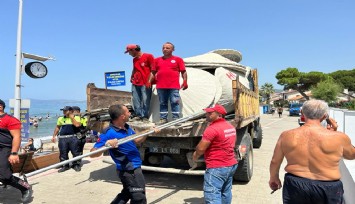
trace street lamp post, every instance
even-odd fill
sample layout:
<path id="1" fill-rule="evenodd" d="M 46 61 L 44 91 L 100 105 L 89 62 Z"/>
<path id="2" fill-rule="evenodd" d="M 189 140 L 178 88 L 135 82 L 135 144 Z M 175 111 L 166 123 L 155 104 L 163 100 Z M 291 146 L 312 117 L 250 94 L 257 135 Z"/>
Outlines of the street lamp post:
<path id="1" fill-rule="evenodd" d="M 21 78 L 22 58 L 22 13 L 23 1 L 19 0 L 19 10 L 18 21 L 17 40 L 16 59 L 16 69 L 15 88 L 15 93 L 14 116 L 18 119 L 20 120 L 20 116 L 21 98 Z"/>
<path id="2" fill-rule="evenodd" d="M 17 39 L 16 60 L 16 68 L 15 89 L 15 97 L 14 108 L 14 115 L 17 119 L 21 120 L 20 116 L 21 104 L 21 76 L 23 65 L 23 59 L 26 58 L 35 60 L 43 62 L 47 60 L 55 60 L 55 58 L 50 56 L 49 57 L 45 57 L 37 55 L 22 52 L 22 19 L 23 1 L 19 0 L 19 11 L 18 22 Z"/>

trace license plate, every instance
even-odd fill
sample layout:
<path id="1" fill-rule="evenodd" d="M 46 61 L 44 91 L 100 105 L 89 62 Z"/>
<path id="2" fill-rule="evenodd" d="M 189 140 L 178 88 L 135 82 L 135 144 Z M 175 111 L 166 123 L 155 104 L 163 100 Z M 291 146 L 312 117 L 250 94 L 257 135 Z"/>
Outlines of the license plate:
<path id="1" fill-rule="evenodd" d="M 150 152 L 155 153 L 161 153 L 176 154 L 180 154 L 180 149 L 176 148 L 165 148 L 155 147 L 151 147 L 149 148 Z"/>

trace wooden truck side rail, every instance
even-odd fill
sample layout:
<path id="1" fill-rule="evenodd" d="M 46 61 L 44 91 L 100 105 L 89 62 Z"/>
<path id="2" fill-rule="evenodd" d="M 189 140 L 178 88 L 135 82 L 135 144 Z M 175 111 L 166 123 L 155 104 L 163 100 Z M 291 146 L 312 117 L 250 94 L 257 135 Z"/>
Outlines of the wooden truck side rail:
<path id="1" fill-rule="evenodd" d="M 94 83 L 89 83 L 87 86 L 87 92 L 86 90 L 87 96 L 87 111 L 89 112 L 95 109 L 102 108 L 107 108 L 111 105 L 115 104 L 115 102 L 125 104 L 131 104 L 132 96 L 131 92 L 115 90 L 105 89 L 101 88 L 97 88 Z"/>
<path id="2" fill-rule="evenodd" d="M 254 91 L 247 88 L 242 84 L 239 82 L 238 78 L 231 83 L 233 83 L 232 88 L 233 86 L 233 97 L 235 109 L 235 118 L 236 128 L 239 129 L 246 126 L 250 124 L 258 118 L 260 117 L 259 104 L 257 77 L 257 71 L 252 69 L 252 73 L 254 81 L 253 80 L 254 86 Z"/>

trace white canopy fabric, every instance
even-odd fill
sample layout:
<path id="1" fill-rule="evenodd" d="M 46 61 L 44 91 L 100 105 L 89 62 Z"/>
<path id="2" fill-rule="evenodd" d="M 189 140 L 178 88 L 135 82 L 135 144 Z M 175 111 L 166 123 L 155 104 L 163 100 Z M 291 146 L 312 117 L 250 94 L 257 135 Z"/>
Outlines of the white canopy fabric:
<path id="1" fill-rule="evenodd" d="M 222 92 L 222 88 L 218 79 L 213 75 L 206 71 L 200 69 L 190 68 L 186 68 L 188 76 L 188 89 L 179 91 L 181 100 L 180 103 L 180 107 L 181 111 L 180 116 L 183 117 L 193 114 L 200 111 L 205 108 L 210 106 L 220 99 Z M 159 121 L 160 117 L 160 110 L 159 99 L 157 93 L 157 91 L 154 87 L 151 102 L 151 115 L 150 120 L 154 122 Z M 168 119 L 171 120 L 171 114 L 170 103 L 169 105 L 169 114 Z M 180 76 L 180 85 L 183 82 Z"/>
<path id="2" fill-rule="evenodd" d="M 217 103 L 223 103 L 228 113 L 234 112 L 234 108 L 232 82 L 239 75 L 239 80 L 245 87 L 249 88 L 250 84 L 247 76 L 250 74 L 251 68 L 238 63 L 242 58 L 241 53 L 235 50 L 221 49 L 222 50 L 217 50 L 204 54 L 184 59 L 188 77 L 188 89 L 184 90 L 180 90 L 180 95 L 181 99 L 180 104 L 181 111 L 180 116 L 183 117 L 193 114 L 213 105 Z M 151 102 L 151 114 L 150 121 L 157 122 L 160 118 L 160 109 L 159 100 L 156 89 L 154 87 Z M 168 120 L 171 120 L 171 114 L 170 103 L 169 105 L 169 113 Z M 180 77 L 180 84 L 182 84 L 182 77 Z"/>
<path id="3" fill-rule="evenodd" d="M 243 73 L 247 72 L 246 71 L 245 66 L 242 65 L 238 63 L 224 57 L 219 54 L 210 52 L 211 53 L 208 53 L 192 57 L 186 58 L 184 58 L 185 65 L 186 67 L 190 67 L 204 69 L 214 69 L 218 67 L 223 67 L 233 69 Z"/>

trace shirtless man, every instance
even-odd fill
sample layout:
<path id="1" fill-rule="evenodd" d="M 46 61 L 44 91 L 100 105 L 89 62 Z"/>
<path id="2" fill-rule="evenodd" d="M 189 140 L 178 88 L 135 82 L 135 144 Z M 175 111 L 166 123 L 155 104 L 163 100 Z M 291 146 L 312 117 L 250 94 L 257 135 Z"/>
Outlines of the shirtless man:
<path id="1" fill-rule="evenodd" d="M 311 203 L 342 203 L 344 190 L 340 177 L 339 161 L 343 158 L 351 160 L 355 159 L 355 148 L 352 146 L 350 138 L 345 134 L 337 131 L 337 125 L 334 119 L 329 118 L 329 123 L 325 129 L 320 123 L 327 118 L 328 106 L 324 101 L 316 100 L 311 100 L 304 103 L 302 109 L 305 119 L 305 124 L 301 127 L 283 132 L 278 139 L 270 165 L 270 177 L 269 186 L 274 191 L 280 189 L 282 186 L 279 176 L 279 169 L 284 157 L 286 157 L 287 163 L 285 170 L 287 172 L 284 179 L 283 198 L 283 203 L 300 203 L 304 204 Z"/>

